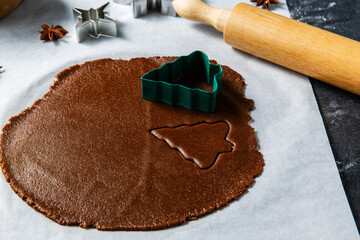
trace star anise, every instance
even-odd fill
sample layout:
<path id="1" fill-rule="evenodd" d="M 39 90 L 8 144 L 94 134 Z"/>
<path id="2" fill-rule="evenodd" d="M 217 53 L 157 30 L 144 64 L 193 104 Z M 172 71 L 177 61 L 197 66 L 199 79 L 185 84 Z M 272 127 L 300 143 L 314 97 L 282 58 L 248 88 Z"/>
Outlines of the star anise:
<path id="1" fill-rule="evenodd" d="M 55 27 L 47 25 L 48 24 L 44 24 L 41 26 L 43 30 L 39 32 L 41 33 L 40 40 L 48 41 L 51 40 L 56 40 L 64 37 L 64 36 L 69 32 L 62 27 L 63 26 L 57 25 Z"/>
<path id="2" fill-rule="evenodd" d="M 266 9 L 268 9 L 269 11 L 270 7 L 270 3 L 274 3 L 274 4 L 278 3 L 278 0 L 251 0 L 251 2 L 255 2 L 257 3 L 256 6 L 264 5 Z"/>

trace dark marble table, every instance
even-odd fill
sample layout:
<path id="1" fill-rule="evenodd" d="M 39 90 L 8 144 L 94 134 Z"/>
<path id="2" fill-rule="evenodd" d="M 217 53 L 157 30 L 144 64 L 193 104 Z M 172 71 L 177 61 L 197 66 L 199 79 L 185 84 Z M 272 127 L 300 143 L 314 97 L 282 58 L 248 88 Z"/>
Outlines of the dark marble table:
<path id="1" fill-rule="evenodd" d="M 360 229 L 360 97 L 316 80 L 310 79 L 319 107 L 341 178 L 358 230 Z M 287 0 L 287 2 L 292 18 L 350 38 L 360 41 L 360 1 L 348 0 Z M 353 59 L 359 63 L 360 69 L 360 59 Z"/>

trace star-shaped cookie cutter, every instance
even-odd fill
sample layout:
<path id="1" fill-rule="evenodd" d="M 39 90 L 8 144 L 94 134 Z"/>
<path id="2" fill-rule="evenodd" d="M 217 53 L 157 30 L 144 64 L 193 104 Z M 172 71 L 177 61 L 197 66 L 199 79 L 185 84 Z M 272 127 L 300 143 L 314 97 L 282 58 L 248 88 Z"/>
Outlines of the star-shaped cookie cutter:
<path id="1" fill-rule="evenodd" d="M 77 8 L 73 8 L 74 17 L 77 22 L 76 26 L 76 30 L 78 42 L 82 42 L 89 37 L 98 38 L 101 36 L 110 37 L 117 37 L 117 32 L 116 21 L 112 18 L 107 15 L 107 12 L 104 11 L 109 4 L 109 2 L 96 9 L 90 8 L 89 10 L 85 10 Z"/>
<path id="2" fill-rule="evenodd" d="M 137 18 L 146 15 L 149 11 L 154 10 L 159 12 L 163 15 L 166 15 L 176 17 L 177 15 L 176 11 L 175 10 L 172 5 L 173 0 L 114 0 L 115 3 L 124 4 L 131 4 L 134 18 Z"/>
<path id="3" fill-rule="evenodd" d="M 165 64 L 159 68 L 150 71 L 141 77 L 142 85 L 142 97 L 147 100 L 158 102 L 158 101 L 166 103 L 170 105 L 178 105 L 191 110 L 200 110 L 206 112 L 214 112 L 216 105 L 216 99 L 218 94 L 221 90 L 222 77 L 223 71 L 220 65 L 211 64 L 206 54 L 200 51 L 195 51 L 189 55 L 180 57 L 170 63 Z M 190 75 L 194 73 L 200 73 L 205 75 L 207 84 L 214 86 L 211 92 L 196 88 L 189 88 L 183 85 L 174 83 L 182 77 Z"/>

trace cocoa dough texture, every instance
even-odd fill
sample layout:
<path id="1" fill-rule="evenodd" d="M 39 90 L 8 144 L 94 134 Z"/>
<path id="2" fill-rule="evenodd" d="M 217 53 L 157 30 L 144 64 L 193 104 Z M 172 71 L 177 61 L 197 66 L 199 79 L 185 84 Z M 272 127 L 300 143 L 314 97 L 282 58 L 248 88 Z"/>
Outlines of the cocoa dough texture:
<path id="1" fill-rule="evenodd" d="M 216 110 L 212 113 L 193 111 L 181 107 L 143 100 L 141 92 L 141 76 L 147 72 L 175 59 L 174 57 L 152 57 L 127 60 L 102 59 L 73 66 L 59 73 L 55 82 L 46 95 L 17 116 L 11 118 L 9 123 L 3 129 L 0 145 L 0 161 L 3 174 L 14 191 L 33 208 L 59 224 L 92 227 L 102 230 L 149 230 L 160 229 L 180 224 L 188 220 L 192 220 L 217 209 L 240 196 L 261 172 L 263 167 L 263 158 L 258 150 L 254 129 L 247 123 L 251 119 L 249 112 L 253 107 L 253 101 L 245 98 L 243 94 L 244 83 L 240 74 L 226 66 L 222 66 L 224 71 L 222 91 L 218 96 Z M 201 76 L 194 76 L 180 80 L 190 85 L 206 89 Z"/>

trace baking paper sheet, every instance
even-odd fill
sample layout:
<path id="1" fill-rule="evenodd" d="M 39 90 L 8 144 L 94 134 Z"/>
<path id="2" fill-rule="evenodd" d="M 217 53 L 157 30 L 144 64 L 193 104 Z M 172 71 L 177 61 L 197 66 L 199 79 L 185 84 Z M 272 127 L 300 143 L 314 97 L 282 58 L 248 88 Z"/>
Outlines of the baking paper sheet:
<path id="1" fill-rule="evenodd" d="M 208 25 L 192 22 L 185 19 L 163 16 L 153 13 L 141 18 L 133 19 L 130 6 L 111 4 L 110 13 L 118 22 L 119 37 L 114 39 L 90 39 L 80 44 L 77 43 L 71 7 L 86 8 L 101 6 L 106 1 L 54 0 L 24 1 L 16 12 L 4 19 L 0 20 L 0 63 L 6 71 L 0 75 L 0 126 L 5 125 L 10 117 L 17 114 L 44 95 L 52 84 L 56 73 L 69 66 L 89 60 L 106 57 L 126 59 L 139 56 L 166 55 L 185 55 L 195 50 L 203 50 L 211 58 L 234 69 L 243 75 L 247 84 L 245 93 L 248 98 L 254 99 L 256 108 L 251 114 L 253 118 L 251 124 L 255 129 L 265 164 L 263 172 L 248 191 L 236 201 L 218 211 L 180 226 L 160 231 L 146 232 L 101 232 L 93 229 L 85 230 L 78 227 L 70 227 L 60 226 L 29 207 L 14 193 L 1 174 L 0 179 L 0 239 L 166 239 L 258 239 L 358 239 L 358 234 L 339 176 L 318 108 L 309 81 L 306 77 L 234 49 L 224 43 L 221 34 Z M 57 42 L 40 42 L 39 35 L 40 26 L 45 23 L 50 24 L 60 24 L 70 32 L 65 38 Z M 220 1 L 206 1 L 214 6 L 231 8 L 239 2 L 234 0 Z M 289 16 L 285 1 L 280 1 L 279 5 L 274 5 L 274 12 Z"/>

